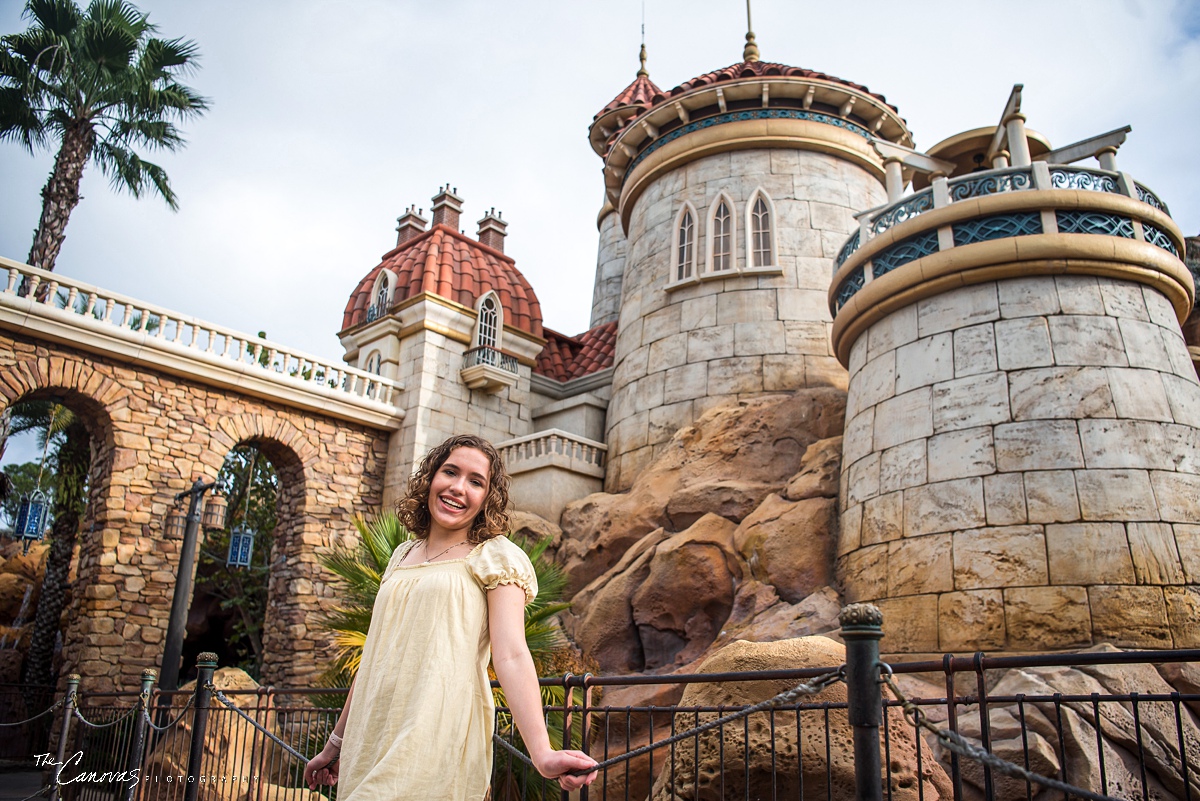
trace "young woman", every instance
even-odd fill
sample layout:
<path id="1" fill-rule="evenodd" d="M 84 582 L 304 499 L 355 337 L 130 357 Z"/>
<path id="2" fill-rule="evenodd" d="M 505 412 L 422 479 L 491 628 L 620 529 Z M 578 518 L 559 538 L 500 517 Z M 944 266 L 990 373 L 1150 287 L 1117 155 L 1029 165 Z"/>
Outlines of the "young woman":
<path id="1" fill-rule="evenodd" d="M 539 772 L 570 791 L 593 781 L 596 775 L 566 776 L 566 772 L 591 767 L 596 762 L 579 751 L 554 751 L 547 736 L 534 666 L 524 638 L 524 606 L 535 598 L 537 587 L 532 565 L 523 551 L 507 539 L 508 477 L 495 447 L 481 438 L 461 435 L 447 440 L 425 456 L 400 507 L 401 519 L 416 538 L 397 549 L 383 575 L 359 669 L 329 743 L 307 765 L 304 777 L 310 788 L 339 783 L 339 801 L 484 800 L 490 782 L 494 709 L 487 670 L 489 655 L 523 739 Z"/>

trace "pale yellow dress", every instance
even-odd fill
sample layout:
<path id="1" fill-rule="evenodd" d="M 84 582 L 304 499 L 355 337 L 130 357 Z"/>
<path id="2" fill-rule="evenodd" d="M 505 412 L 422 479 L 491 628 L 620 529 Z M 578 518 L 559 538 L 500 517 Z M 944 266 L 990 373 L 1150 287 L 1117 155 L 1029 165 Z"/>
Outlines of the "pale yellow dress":
<path id="1" fill-rule="evenodd" d="M 486 590 L 508 582 L 523 587 L 528 604 L 537 594 L 534 570 L 523 550 L 503 536 L 483 542 L 464 558 L 404 566 L 398 564 L 416 543 L 410 542 L 397 548 L 383 576 L 374 608 L 345 730 L 338 785 L 338 801 L 427 801 L 434 799 L 473 801 L 484 799 L 491 779 L 494 708 L 487 671 L 490 655 Z"/>

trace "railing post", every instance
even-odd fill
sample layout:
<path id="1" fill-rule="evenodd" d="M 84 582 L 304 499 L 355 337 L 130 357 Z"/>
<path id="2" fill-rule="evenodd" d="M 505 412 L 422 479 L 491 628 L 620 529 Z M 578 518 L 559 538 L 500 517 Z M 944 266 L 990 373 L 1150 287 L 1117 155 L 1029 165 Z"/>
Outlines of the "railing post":
<path id="1" fill-rule="evenodd" d="M 52 769 L 54 772 L 51 789 L 48 801 L 58 801 L 59 795 L 59 772 L 65 760 L 66 751 L 70 728 L 70 723 L 76 707 L 77 692 L 80 684 L 81 678 L 79 674 L 69 674 L 67 678 L 66 697 L 64 708 L 63 721 L 56 756 L 57 765 Z"/>
<path id="2" fill-rule="evenodd" d="M 856 798 L 860 801 L 882 801 L 880 742 L 880 729 L 882 721 L 882 696 L 879 681 L 879 641 L 882 637 L 882 612 L 871 604 L 852 604 L 843 608 L 839 617 L 842 637 L 846 644 L 846 681 L 848 693 L 848 718 L 853 731 L 855 768 Z"/>
<path id="3" fill-rule="evenodd" d="M 149 701 L 152 684 L 157 677 L 156 672 L 151 669 L 145 669 L 142 673 L 141 681 L 142 685 L 138 703 L 142 708 L 142 713 L 136 716 L 131 738 L 126 770 L 131 773 L 139 769 L 144 755 L 146 727 L 145 725 L 149 707 Z M 133 801 L 139 781 L 133 780 L 122 794 L 123 801 Z"/>
<path id="4" fill-rule="evenodd" d="M 211 700 L 211 693 L 208 689 L 217 665 L 217 654 L 210 652 L 202 652 L 197 659 L 198 676 L 195 693 L 195 712 L 189 756 L 187 784 L 183 801 L 196 801 L 204 747 L 205 731 Z"/>

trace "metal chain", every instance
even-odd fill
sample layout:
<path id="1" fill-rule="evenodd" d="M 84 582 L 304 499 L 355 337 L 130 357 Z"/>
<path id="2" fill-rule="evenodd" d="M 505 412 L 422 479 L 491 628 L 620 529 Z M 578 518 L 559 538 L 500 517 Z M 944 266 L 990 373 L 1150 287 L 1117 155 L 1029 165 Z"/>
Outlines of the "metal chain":
<path id="1" fill-rule="evenodd" d="M 818 694 L 827 687 L 844 679 L 845 669 L 844 665 L 835 670 L 817 677 L 806 683 L 802 683 L 767 700 L 675 735 L 667 739 L 641 747 L 601 762 L 590 768 L 570 771 L 562 775 L 582 776 L 604 769 L 649 752 L 701 734 L 752 714 L 797 702 L 799 698 Z M 529 767 L 536 769 L 531 759 L 513 745 L 494 733 L 492 739 Z"/>
<path id="2" fill-rule="evenodd" d="M 177 717 L 163 726 L 159 726 L 154 723 L 149 712 L 148 703 L 144 703 L 142 707 L 144 720 L 151 729 L 158 732 L 164 732 L 179 724 L 183 719 L 187 712 L 192 706 L 194 702 L 194 694 L 189 697 L 187 702 Z"/>
<path id="3" fill-rule="evenodd" d="M 54 787 L 54 785 L 46 785 L 34 794 L 23 799 L 20 801 L 32 801 L 32 799 L 44 796 L 47 792 L 52 790 Z"/>
<path id="4" fill-rule="evenodd" d="M 890 666 L 881 662 L 881 681 L 887 686 L 902 708 L 905 719 L 916 728 L 922 728 L 933 734 L 941 745 L 956 754 L 973 759 L 1003 774 L 1094 801 L 1119 801 L 1113 797 L 1081 788 L 1052 778 L 1042 776 L 1001 758 L 974 744 L 956 732 L 946 729 L 940 729 L 930 723 L 922 710 L 906 698 L 895 682 Z"/>
<path id="5" fill-rule="evenodd" d="M 29 723 L 55 711 L 65 703 L 67 696 L 64 696 L 47 709 L 40 713 L 28 719 L 22 721 L 11 723 L 0 723 L 0 727 L 20 726 Z"/>
<path id="6" fill-rule="evenodd" d="M 310 759 L 295 749 L 290 745 L 260 724 L 238 707 L 210 682 L 205 688 L 214 693 L 219 701 L 235 712 L 278 745 L 284 748 L 286 752 L 301 762 L 307 763 Z"/>
<path id="7" fill-rule="evenodd" d="M 99 729 L 108 728 L 116 725 L 144 708 L 143 704 L 144 696 L 139 695 L 139 703 L 115 719 L 105 723 L 95 723 L 86 719 L 80 711 L 78 706 L 72 704 L 72 715 L 85 725 L 91 728 Z M 71 695 L 73 702 L 77 694 L 73 693 Z"/>

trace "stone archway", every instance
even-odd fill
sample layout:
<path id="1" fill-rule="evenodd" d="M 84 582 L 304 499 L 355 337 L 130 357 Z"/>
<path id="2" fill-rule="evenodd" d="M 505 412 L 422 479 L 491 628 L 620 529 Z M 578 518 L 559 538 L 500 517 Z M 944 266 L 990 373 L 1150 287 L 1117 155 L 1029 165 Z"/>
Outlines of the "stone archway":
<path id="1" fill-rule="evenodd" d="M 332 417 L 123 361 L 0 331 L 0 410 L 17 398 L 43 393 L 75 398 L 83 413 L 105 423 L 98 448 L 91 499 L 95 525 L 80 547 L 77 579 L 64 636 L 62 673 L 80 672 L 87 689 L 99 691 L 137 687 L 142 669 L 159 667 L 179 561 L 180 542 L 164 537 L 164 522 L 177 494 L 198 478 L 214 479 L 229 451 L 240 442 L 257 443 L 281 472 L 289 517 L 276 556 L 280 569 L 272 581 L 273 609 L 268 613 L 264 680 L 294 686 L 319 675 L 329 651 L 326 644 L 315 642 L 305 625 L 308 614 L 327 602 L 328 589 L 314 550 L 352 528 L 353 511 L 374 508 L 381 503 L 388 430 Z"/>

